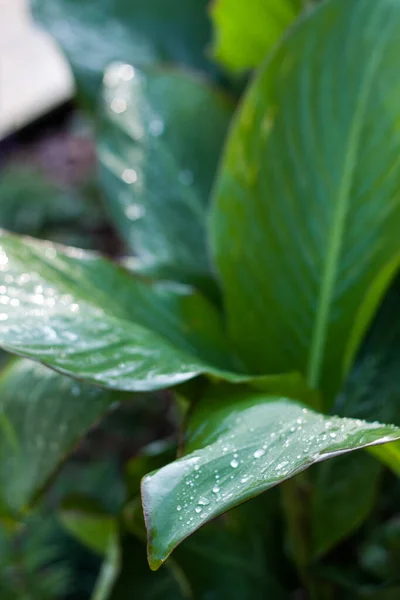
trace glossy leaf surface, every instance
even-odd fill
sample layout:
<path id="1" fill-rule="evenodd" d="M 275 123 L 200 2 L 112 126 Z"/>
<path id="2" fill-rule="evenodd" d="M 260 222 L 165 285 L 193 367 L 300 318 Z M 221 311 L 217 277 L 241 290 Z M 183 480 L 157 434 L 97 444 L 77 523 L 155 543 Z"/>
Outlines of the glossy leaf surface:
<path id="1" fill-rule="evenodd" d="M 157 568 L 180 542 L 209 520 L 238 504 L 274 486 L 307 468 L 312 464 L 368 445 L 387 442 L 400 437 L 400 428 L 355 420 L 323 416 L 307 409 L 301 404 L 286 399 L 252 392 L 247 389 L 237 390 L 230 388 L 212 395 L 198 404 L 189 424 L 184 457 L 144 478 L 142 486 L 143 502 L 149 541 L 149 560 L 152 568 Z"/>
<path id="2" fill-rule="evenodd" d="M 17 360 L 4 370 L 0 377 L 0 476 L 1 502 L 11 511 L 23 510 L 31 501 L 33 497 L 44 485 L 50 476 L 65 457 L 93 424 L 106 412 L 109 406 L 125 397 L 123 393 L 106 391 L 98 388 L 80 383 L 60 375 L 45 367 L 28 360 Z"/>
<path id="3" fill-rule="evenodd" d="M 222 333 L 218 314 L 210 304 L 200 296 L 181 286 L 160 285 L 150 286 L 133 277 L 129 273 L 92 253 L 11 235 L 4 233 L 0 239 L 0 345 L 6 350 L 38 360 L 65 373 L 97 384 L 122 390 L 139 391 L 154 389 L 181 382 L 208 370 L 207 360 L 215 361 L 216 368 L 210 367 L 210 372 L 219 373 L 217 365 L 231 366 L 232 362 Z"/>
<path id="4" fill-rule="evenodd" d="M 209 41 L 210 26 L 206 10 L 208 0 L 187 0 L 183 3 L 179 0 L 114 0 L 100 0 L 95 3 L 91 0 L 31 0 L 34 15 L 38 21 L 57 41 L 65 53 L 72 67 L 80 94 L 91 103 L 92 109 L 95 102 L 104 68 L 113 61 L 131 62 L 137 65 L 146 65 L 161 62 L 186 64 L 196 68 L 213 70 L 205 55 L 205 47 Z"/>
<path id="5" fill-rule="evenodd" d="M 242 70 L 257 67 L 295 18 L 302 8 L 303 0 L 249 0 L 245 2 L 238 2 L 234 0 L 217 0 L 213 3 L 211 12 L 216 32 L 214 50 L 215 58 L 228 68 L 234 70 Z"/>
<path id="6" fill-rule="evenodd" d="M 208 251 L 206 243 L 206 219 L 209 196 L 225 135 L 232 113 L 232 105 L 228 99 L 197 77 L 175 69 L 160 69 L 143 72 L 126 64 L 116 63 L 108 69 L 104 78 L 102 119 L 98 150 L 102 177 L 108 200 L 109 209 L 119 230 L 140 260 L 140 268 L 159 277 L 200 284 L 211 278 Z"/>
<path id="7" fill-rule="evenodd" d="M 400 46 L 400 3 L 392 0 L 353 2 L 328 0 L 320 4 L 297 23 L 261 71 L 248 92 L 230 136 L 215 195 L 212 219 L 212 244 L 224 291 L 231 335 L 242 357 L 252 369 L 262 372 L 283 372 L 294 369 L 302 372 L 312 387 L 323 388 L 329 405 L 340 386 L 382 295 L 398 266 L 400 245 L 398 234 L 400 223 L 400 149 L 399 108 L 400 78 L 396 76 Z M 343 47 L 349 59 L 343 60 Z"/>

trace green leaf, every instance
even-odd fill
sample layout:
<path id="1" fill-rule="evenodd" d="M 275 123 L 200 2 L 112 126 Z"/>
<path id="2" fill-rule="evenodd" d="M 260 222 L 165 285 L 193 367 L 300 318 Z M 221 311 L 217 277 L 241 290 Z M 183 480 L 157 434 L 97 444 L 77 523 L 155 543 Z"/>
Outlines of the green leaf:
<path id="1" fill-rule="evenodd" d="M 32 501 L 33 497 L 44 485 L 50 476 L 89 428 L 106 412 L 109 406 L 125 397 L 122 393 L 105 391 L 91 386 L 82 384 L 60 375 L 36 363 L 26 360 L 18 360 L 2 371 L 0 378 L 0 478 L 1 502 L 11 511 L 21 511 Z"/>
<path id="2" fill-rule="evenodd" d="M 398 581 L 398 567 L 400 559 L 400 521 L 397 515 L 382 525 L 379 525 L 365 541 L 360 550 L 360 557 L 362 566 L 365 571 L 385 581 Z"/>
<path id="3" fill-rule="evenodd" d="M 179 547 L 174 555 L 174 559 L 182 570 L 186 577 L 193 592 L 193 597 L 197 600 L 206 600 L 213 597 L 219 600 L 242 600 L 247 597 L 256 600 L 263 600 L 269 597 L 275 600 L 281 600 L 289 598 L 280 587 L 278 583 L 278 573 L 272 571 L 270 563 L 266 562 L 261 539 L 257 538 L 251 527 L 246 531 L 236 531 L 220 521 L 216 521 L 199 530 Z"/>
<path id="4" fill-rule="evenodd" d="M 400 292 L 400 278 L 397 277 L 384 299 L 363 343 L 354 366 L 347 380 L 342 393 L 337 399 L 335 405 L 335 411 L 344 416 L 355 417 L 372 420 L 376 419 L 394 423 L 400 426 L 400 384 L 398 375 L 400 367 L 400 316 L 399 312 Z"/>
<path id="5" fill-rule="evenodd" d="M 82 245 L 86 248 L 101 248 L 104 243 L 99 233 L 107 224 L 105 212 L 100 204 L 98 191 L 89 175 L 82 181 L 67 185 L 51 181 L 39 168 L 16 163 L 2 169 L 0 184 L 0 227 L 16 233 L 25 234 L 71 245 Z M 78 139 L 81 143 L 83 138 L 74 138 L 72 132 L 67 133 L 74 139 Z M 53 179 L 58 179 L 56 174 Z"/>
<path id="6" fill-rule="evenodd" d="M 145 544 L 132 536 L 126 536 L 123 541 L 122 554 L 122 569 L 110 596 L 110 600 L 126 600 L 131 598 L 159 600 L 193 600 L 191 592 L 184 575 L 178 567 L 168 561 L 166 565 L 155 574 L 150 571 L 146 562 Z"/>
<path id="7" fill-rule="evenodd" d="M 363 344 L 355 365 L 346 383 L 342 394 L 337 399 L 334 409 L 336 413 L 342 416 L 390 422 L 400 426 L 400 390 L 398 374 L 400 367 L 400 321 L 398 311 L 400 296 L 400 279 L 396 279 L 385 298 Z M 378 466 L 377 462 L 363 453 L 357 453 L 327 462 L 318 466 L 314 482 L 313 507 L 311 514 L 313 535 L 314 551 L 318 554 L 324 553 L 363 522 L 374 505 L 382 470 Z M 400 475 L 400 445 L 397 443 L 369 448 L 368 452 L 391 469 L 395 474 Z"/>
<path id="8" fill-rule="evenodd" d="M 375 423 L 370 424 L 363 421 L 324 416 L 309 410 L 299 403 L 286 399 L 253 392 L 248 388 L 228 388 L 213 393 L 198 404 L 190 421 L 184 457 L 144 478 L 142 485 L 143 503 L 148 533 L 150 566 L 155 570 L 180 542 L 206 522 L 236 505 L 272 487 L 302 471 L 314 463 L 360 448 L 400 438 L 400 429 Z"/>
<path id="9" fill-rule="evenodd" d="M 94 107 L 103 71 L 108 64 L 114 61 L 130 62 L 140 66 L 162 62 L 175 62 L 188 65 L 199 69 L 214 70 L 205 55 L 204 50 L 209 41 L 210 25 L 206 11 L 208 0 L 187 0 L 183 3 L 179 0 L 134 0 L 100 0 L 93 4 L 93 0 L 30 0 L 34 15 L 40 24 L 54 36 L 68 58 L 75 76 L 79 94 Z"/>
<path id="10" fill-rule="evenodd" d="M 323 463 L 319 465 L 313 482 L 312 504 L 310 513 L 312 545 L 313 556 L 324 554 L 352 532 L 361 526 L 373 508 L 379 491 L 380 476 L 382 471 L 380 463 L 364 451 L 353 454 L 345 455 Z M 372 447 L 371 451 L 385 449 L 389 450 L 398 443 Z"/>
<path id="11" fill-rule="evenodd" d="M 103 563 L 90 600 L 107 600 L 109 597 L 120 570 L 120 555 L 118 533 L 118 525 L 115 517 L 104 514 L 92 512 L 84 512 L 80 510 L 63 510 L 59 517 L 62 524 L 69 534 L 95 553 L 103 557 Z"/>
<path id="12" fill-rule="evenodd" d="M 206 300 L 186 287 L 169 284 L 149 285 L 95 254 L 3 233 L 0 239 L 0 346 L 9 351 L 38 360 L 68 375 L 111 388 L 133 391 L 145 391 L 174 385 L 204 372 L 225 375 L 218 367 L 234 369 L 234 363 L 224 338 L 218 313 Z"/>
<path id="13" fill-rule="evenodd" d="M 215 28 L 214 57 L 229 69 L 237 71 L 253 68 L 258 66 L 295 18 L 304 4 L 303 0 L 250 0 L 246 2 L 237 2 L 237 0 L 216 0 L 212 6 L 211 13 Z"/>
<path id="14" fill-rule="evenodd" d="M 399 110 L 400 78 L 395 76 L 400 48 L 400 3 L 392 0 L 353 2 L 326 0 L 300 20 L 266 63 L 249 90 L 231 132 L 215 195 L 212 218 L 212 246 L 224 290 L 230 333 L 242 358 L 253 372 L 280 372 L 298 370 L 305 375 L 309 384 L 324 391 L 329 403 L 341 385 L 366 328 L 399 263 L 400 189 L 400 147 Z M 343 47 L 348 57 L 343 61 Z"/>
<path id="15" fill-rule="evenodd" d="M 103 514 L 90 513 L 77 510 L 63 510 L 60 514 L 60 520 L 65 529 L 82 544 L 87 547 L 95 553 L 105 557 L 111 544 L 118 536 L 118 530 L 116 521 L 114 517 Z"/>
<path id="16" fill-rule="evenodd" d="M 142 72 L 129 65 L 116 63 L 106 71 L 103 97 L 103 114 L 98 149 L 102 178 L 107 195 L 110 212 L 119 230 L 140 260 L 140 267 L 158 278 L 173 279 L 202 285 L 211 277 L 205 229 L 209 196 L 222 146 L 233 109 L 229 100 L 202 80 L 190 74 L 174 69 L 159 69 Z"/>
<path id="17" fill-rule="evenodd" d="M 363 344 L 343 391 L 335 403 L 335 411 L 344 416 L 355 417 L 371 420 L 375 419 L 400 425 L 400 387 L 398 375 L 400 367 L 400 318 L 398 309 L 400 297 L 400 279 L 396 278 L 383 302 Z M 400 474 L 400 455 L 398 443 L 378 449 L 370 450 L 374 455 L 396 473 Z"/>

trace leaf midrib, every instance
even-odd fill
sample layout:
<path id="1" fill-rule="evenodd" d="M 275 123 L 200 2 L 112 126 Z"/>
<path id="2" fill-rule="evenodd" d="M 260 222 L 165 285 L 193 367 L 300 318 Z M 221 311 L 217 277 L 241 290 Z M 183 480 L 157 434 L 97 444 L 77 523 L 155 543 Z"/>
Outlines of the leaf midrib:
<path id="1" fill-rule="evenodd" d="M 358 152 L 360 145 L 364 117 L 375 74 L 379 64 L 382 52 L 382 45 L 371 60 L 370 67 L 366 70 L 364 80 L 360 88 L 351 130 L 349 135 L 346 153 L 344 159 L 344 168 L 336 203 L 336 209 L 329 234 L 327 256 L 321 282 L 316 318 L 315 318 L 306 377 L 311 388 L 316 389 L 319 385 L 324 357 L 324 348 L 327 337 L 329 321 L 329 315 L 338 269 L 338 261 L 343 245 L 346 220 L 351 199 L 351 195 Z"/>

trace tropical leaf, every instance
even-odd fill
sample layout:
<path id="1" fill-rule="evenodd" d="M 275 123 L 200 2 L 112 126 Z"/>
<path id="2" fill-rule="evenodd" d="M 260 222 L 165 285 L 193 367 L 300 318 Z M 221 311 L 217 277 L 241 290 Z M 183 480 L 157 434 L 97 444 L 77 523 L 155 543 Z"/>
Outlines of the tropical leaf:
<path id="1" fill-rule="evenodd" d="M 212 287 L 208 251 L 206 244 L 206 219 L 209 196 L 226 131 L 232 114 L 232 105 L 228 99 L 197 77 L 175 69 L 155 69 L 145 72 L 134 69 L 131 65 L 116 63 L 108 69 L 104 78 L 103 111 L 98 149 L 102 178 L 107 195 L 109 210 L 119 230 L 140 261 L 140 268 L 158 278 L 171 279 L 198 284 L 206 288 Z"/>
<path id="2" fill-rule="evenodd" d="M 400 429 L 380 424 L 320 415 L 291 400 L 254 392 L 246 388 L 228 388 L 212 393 L 197 405 L 189 424 L 184 457 L 145 477 L 142 484 L 143 503 L 148 533 L 149 565 L 156 570 L 180 542 L 209 520 L 238 504 L 276 485 L 302 471 L 311 465 L 356 449 L 397 439 L 400 435 Z"/>
<path id="3" fill-rule="evenodd" d="M 358 452 L 338 457 L 318 465 L 313 481 L 312 503 L 310 513 L 311 546 L 314 557 L 324 554 L 346 537 L 361 526 L 374 508 L 378 494 L 382 471 L 381 464 L 366 452 Z M 396 443 L 371 448 L 372 452 L 384 450 L 390 451 L 391 447 L 398 445 Z"/>
<path id="4" fill-rule="evenodd" d="M 69 61 L 76 79 L 79 94 L 86 100 L 90 107 L 94 108 L 104 69 L 113 61 L 129 62 L 140 66 L 163 62 L 174 62 L 215 72 L 205 55 L 204 51 L 210 36 L 210 25 L 206 11 L 208 0 L 171 0 L 167 3 L 163 0 L 100 0 L 94 5 L 92 0 L 31 0 L 33 13 L 39 23 L 49 31 L 61 46 Z"/>
<path id="5" fill-rule="evenodd" d="M 250 0 L 245 3 L 234 0 L 216 0 L 212 6 L 211 13 L 216 33 L 214 45 L 214 55 L 223 65 L 232 70 L 238 71 L 257 67 L 299 13 L 304 4 L 303 0 Z"/>
<path id="6" fill-rule="evenodd" d="M 224 290 L 230 333 L 241 357 L 254 372 L 282 372 L 299 369 L 312 387 L 322 388 L 330 405 L 352 363 L 359 344 L 385 290 L 398 267 L 400 248 L 398 233 L 400 222 L 400 149 L 399 108 L 400 78 L 396 76 L 399 52 L 400 3 L 392 0 L 353 2 L 327 0 L 308 13 L 291 31 L 264 66 L 248 92 L 231 133 L 216 190 L 212 218 L 212 246 Z"/>
<path id="7" fill-rule="evenodd" d="M 120 392 L 112 392 L 80 383 L 60 375 L 45 367 L 28 360 L 17 360 L 10 364 L 0 375 L 0 471 L 1 505 L 12 512 L 22 511 L 31 501 L 60 463 L 93 424 L 106 412 L 110 405 L 123 399 L 127 395 Z"/>
<path id="8" fill-rule="evenodd" d="M 216 375 L 225 373 L 217 365 L 234 369 L 234 363 L 224 338 L 218 314 L 206 300 L 186 287 L 166 284 L 150 285 L 135 278 L 126 271 L 91 253 L 11 235 L 4 233 L 0 239 L 0 346 L 9 351 L 38 360 L 62 372 L 89 382 L 120 390 L 143 391 L 165 387 L 182 382 L 208 370 Z M 208 359 L 214 366 L 207 366 Z"/>

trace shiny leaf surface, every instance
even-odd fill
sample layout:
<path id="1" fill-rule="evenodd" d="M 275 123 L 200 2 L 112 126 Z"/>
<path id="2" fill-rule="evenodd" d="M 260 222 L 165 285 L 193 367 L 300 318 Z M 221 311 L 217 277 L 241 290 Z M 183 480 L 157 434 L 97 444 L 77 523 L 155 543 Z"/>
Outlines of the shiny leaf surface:
<path id="1" fill-rule="evenodd" d="M 1 501 L 9 510 L 16 511 L 23 510 L 31 501 L 33 497 L 44 485 L 50 476 L 65 457 L 93 424 L 105 413 L 111 404 L 125 398 L 125 394 L 118 392 L 111 392 L 77 382 L 29 360 L 17 360 L 4 370 L 0 377 L 0 477 Z"/>
<path id="2" fill-rule="evenodd" d="M 207 361 L 211 361 L 210 373 L 220 374 L 218 365 L 224 368 L 233 366 L 222 332 L 218 314 L 208 302 L 185 287 L 159 284 L 151 286 L 133 277 L 129 273 L 92 253 L 11 235 L 4 233 L 0 239 L 0 346 L 9 351 L 38 360 L 69 375 L 108 387 L 122 390 L 143 391 L 165 387 L 184 381 L 208 370 Z"/>
<path id="3" fill-rule="evenodd" d="M 205 55 L 205 47 L 209 40 L 210 26 L 206 10 L 208 0 L 187 0 L 183 3 L 179 0 L 114 0 L 99 0 L 95 3 L 91 0 L 30 0 L 34 15 L 38 21 L 58 42 L 69 60 L 76 79 L 79 93 L 94 107 L 103 72 L 106 66 L 114 61 L 132 62 L 141 66 L 161 62 L 186 64 L 195 68 L 213 70 Z"/>
<path id="4" fill-rule="evenodd" d="M 143 72 L 126 64 L 116 63 L 108 69 L 104 77 L 103 110 L 98 150 L 102 177 L 108 200 L 109 209 L 119 230 L 140 260 L 140 267 L 160 278 L 168 278 L 201 285 L 211 278 L 206 237 L 206 219 L 209 196 L 225 135 L 232 113 L 230 101 L 199 78 L 175 69 L 160 69 Z"/>
<path id="5" fill-rule="evenodd" d="M 258 372 L 281 372 L 300 369 L 311 386 L 324 390 L 329 405 L 347 373 L 366 328 L 399 263 L 400 189 L 400 149 L 399 108 L 400 78 L 396 76 L 400 46 L 400 3 L 392 0 L 353 2 L 326 0 L 299 21 L 263 68 L 249 90 L 231 133 L 216 190 L 212 219 L 212 246 L 224 289 L 231 336 L 247 365 Z M 343 47 L 349 59 L 343 60 Z"/>
<path id="6" fill-rule="evenodd" d="M 400 428 L 355 420 L 324 416 L 309 410 L 299 403 L 283 398 L 254 393 L 247 389 L 228 389 L 216 392 L 198 404 L 189 424 L 185 456 L 144 478 L 142 485 L 143 502 L 149 541 L 149 563 L 155 570 L 180 542 L 209 520 L 238 504 L 272 487 L 302 471 L 314 463 L 366 446 L 398 439 L 400 435 Z"/>
<path id="7" fill-rule="evenodd" d="M 302 8 L 303 0 L 249 0 L 245 2 L 237 2 L 237 0 L 217 0 L 213 3 L 211 13 L 216 32 L 216 37 L 214 45 L 214 52 L 215 58 L 228 68 L 234 70 L 242 70 L 257 67 L 295 18 Z"/>

